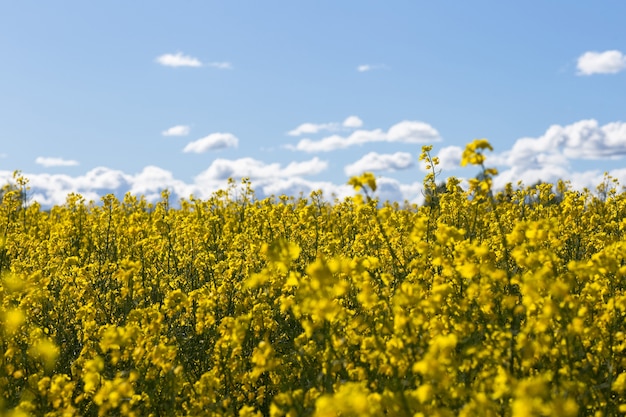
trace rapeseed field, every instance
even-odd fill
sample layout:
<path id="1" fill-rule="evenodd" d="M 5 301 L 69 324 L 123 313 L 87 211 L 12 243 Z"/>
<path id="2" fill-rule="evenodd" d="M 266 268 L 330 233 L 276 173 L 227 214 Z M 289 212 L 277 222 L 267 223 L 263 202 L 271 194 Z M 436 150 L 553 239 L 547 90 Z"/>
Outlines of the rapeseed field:
<path id="1" fill-rule="evenodd" d="M 469 143 L 461 161 L 481 170 L 465 190 L 454 177 L 441 187 L 436 184 L 438 160 L 424 146 L 421 158 L 428 166 L 424 205 L 384 203 L 375 199 L 376 179 L 371 173 L 350 179 L 356 196 L 330 202 L 318 191 L 306 197 L 255 198 L 251 183 L 247 179 L 204 200 L 189 197 L 174 208 L 166 191 L 155 205 L 138 196 L 126 195 L 121 201 L 110 194 L 97 203 L 88 203 L 79 195 L 68 195 L 66 203 L 44 211 L 37 203 L 26 204 L 27 179 L 19 176 L 3 189 L 0 207 L 0 414 L 6 416 L 366 416 L 613 416 L 626 413 L 626 196 L 610 178 L 596 190 L 573 191 L 566 182 L 493 190 L 496 170 L 485 166 L 485 154 L 492 146 L 485 139 Z"/>

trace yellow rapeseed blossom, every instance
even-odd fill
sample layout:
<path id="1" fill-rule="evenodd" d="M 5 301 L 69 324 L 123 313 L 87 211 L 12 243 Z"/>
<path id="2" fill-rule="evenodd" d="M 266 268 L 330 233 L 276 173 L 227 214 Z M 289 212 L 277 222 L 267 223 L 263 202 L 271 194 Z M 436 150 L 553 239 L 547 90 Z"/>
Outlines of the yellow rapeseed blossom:
<path id="1" fill-rule="evenodd" d="M 20 327 L 26 320 L 26 316 L 22 310 L 18 308 L 14 308 L 6 311 L 5 310 L 3 324 L 4 329 L 9 335 L 13 335 Z"/>
<path id="2" fill-rule="evenodd" d="M 481 165 L 484 163 L 485 157 L 482 152 L 486 149 L 493 151 L 493 147 L 491 145 L 486 139 L 477 139 L 467 145 L 462 155 L 461 162 L 461 166 L 466 166 L 467 164 L 474 165 Z"/>
<path id="3" fill-rule="evenodd" d="M 29 350 L 29 354 L 34 358 L 41 361 L 47 370 L 50 370 L 55 367 L 58 358 L 60 353 L 59 349 L 50 339 L 46 338 L 41 338 L 41 339 L 34 341 Z"/>

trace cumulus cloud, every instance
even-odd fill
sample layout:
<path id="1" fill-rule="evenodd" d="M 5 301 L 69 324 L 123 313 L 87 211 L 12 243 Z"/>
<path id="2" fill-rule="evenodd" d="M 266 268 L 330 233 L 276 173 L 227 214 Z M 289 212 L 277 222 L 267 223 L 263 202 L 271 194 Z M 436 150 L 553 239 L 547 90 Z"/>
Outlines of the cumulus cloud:
<path id="1" fill-rule="evenodd" d="M 583 54 L 578 58 L 577 65 L 579 75 L 606 74 L 614 74 L 626 69 L 626 55 L 616 49 L 603 52 L 587 52 Z"/>
<path id="2" fill-rule="evenodd" d="M 438 166 L 439 169 L 444 170 L 449 170 L 456 169 L 460 167 L 460 162 L 462 157 L 463 149 L 457 146 L 448 146 L 440 149 L 437 155 L 439 159 L 440 163 Z"/>
<path id="3" fill-rule="evenodd" d="M 503 188 L 506 184 L 511 183 L 515 185 L 519 182 L 525 185 L 532 185 L 539 182 L 550 183 L 555 183 L 560 179 L 568 179 L 572 178 L 572 173 L 566 166 L 550 165 L 546 165 L 544 166 L 540 166 L 530 169 L 526 169 L 519 167 L 512 167 L 512 168 L 500 171 L 494 180 L 494 186 L 497 190 Z M 589 173 L 584 174 L 589 176 Z"/>
<path id="4" fill-rule="evenodd" d="M 83 175 L 73 176 L 62 174 L 57 174 L 43 173 L 35 174 L 23 173 L 24 176 L 29 179 L 29 185 L 31 188 L 31 199 L 38 202 L 44 206 L 51 206 L 57 204 L 63 204 L 66 200 L 68 194 L 73 193 L 77 193 L 82 195 L 86 201 L 92 200 L 96 201 L 105 194 L 112 193 L 119 189 L 127 189 L 133 177 L 122 172 L 103 167 L 99 167 L 89 171 Z M 10 173 L 5 171 L 0 173 L 0 178 L 5 182 L 10 181 Z"/>
<path id="5" fill-rule="evenodd" d="M 325 198 L 330 201 L 333 197 L 341 200 L 349 196 L 354 194 L 353 187 L 346 184 L 335 184 L 331 182 L 323 181 L 313 181 L 298 177 L 293 178 L 279 178 L 259 187 L 263 195 L 268 196 L 272 195 L 277 196 L 284 195 L 297 197 L 301 194 L 306 197 L 310 195 L 313 191 L 321 190 Z"/>
<path id="6" fill-rule="evenodd" d="M 171 127 L 164 131 L 162 133 L 163 136 L 187 136 L 190 132 L 190 127 L 186 125 L 177 125 L 172 127 Z"/>
<path id="7" fill-rule="evenodd" d="M 188 184 L 181 180 L 175 179 L 172 173 L 168 171 L 155 166 L 147 166 L 140 172 L 136 174 L 129 174 L 105 167 L 98 167 L 91 170 L 82 175 L 72 176 L 64 174 L 52 174 L 48 173 L 34 174 L 24 173 L 25 177 L 29 179 L 31 190 L 30 200 L 36 201 L 44 206 L 61 205 L 66 201 L 68 194 L 72 193 L 81 194 L 86 201 L 97 201 L 106 194 L 116 194 L 120 199 L 127 192 L 137 195 L 143 195 L 149 201 L 156 201 L 160 199 L 160 194 L 163 189 L 170 189 L 176 196 L 188 198 L 192 193 L 200 193 L 204 191 L 195 184 Z M 0 171 L 0 180 L 5 183 L 10 181 L 11 173 L 7 171 Z M 208 193 L 202 195 L 208 198 Z"/>
<path id="8" fill-rule="evenodd" d="M 68 193 L 80 193 L 87 201 L 92 200 L 97 202 L 103 195 L 113 193 L 121 199 L 127 191 L 136 195 L 142 195 L 150 202 L 160 201 L 162 189 L 169 189 L 172 193 L 173 198 L 187 198 L 191 195 L 200 198 L 208 198 L 217 190 L 224 190 L 228 188 L 227 178 L 238 179 L 244 177 L 250 178 L 257 198 L 263 198 L 273 195 L 308 196 L 313 190 L 321 190 L 328 201 L 336 199 L 341 200 L 354 194 L 353 188 L 344 182 L 318 181 L 306 178 L 324 172 L 328 167 L 329 163 L 316 157 L 309 160 L 292 162 L 287 164 L 267 163 L 251 158 L 243 158 L 232 160 L 218 159 L 188 183 L 176 178 L 171 172 L 156 166 L 147 166 L 140 173 L 130 174 L 100 166 L 82 175 L 74 176 L 55 174 L 23 174 L 30 179 L 32 200 L 37 201 L 45 207 L 65 203 Z M 417 203 L 423 202 L 422 183 L 418 182 L 404 184 L 393 178 L 377 177 L 378 188 L 374 196 L 382 200 Z M 389 169 L 402 168 L 409 156 L 400 154 L 398 158 L 386 162 Z M 13 172 L 0 171 L 0 180 L 9 181 Z M 385 161 L 384 155 L 379 160 Z"/>
<path id="9" fill-rule="evenodd" d="M 45 167 L 60 167 L 75 166 L 79 165 L 79 162 L 74 160 L 67 160 L 62 158 L 54 157 L 37 157 L 35 161 L 36 163 Z"/>
<path id="10" fill-rule="evenodd" d="M 342 125 L 347 128 L 358 128 L 362 126 L 363 122 L 359 117 L 355 116 L 349 116 L 343 121 Z"/>
<path id="11" fill-rule="evenodd" d="M 120 170 L 116 170 L 105 167 L 97 167 L 87 172 L 85 175 L 76 177 L 69 183 L 76 187 L 77 192 L 83 192 L 80 190 L 101 190 L 109 192 L 128 185 L 132 182 L 132 176 L 127 174 Z"/>
<path id="12" fill-rule="evenodd" d="M 379 177 L 377 180 L 377 190 L 375 194 L 380 201 L 395 201 L 401 203 L 406 201 L 412 204 L 420 204 L 424 201 L 423 188 L 423 184 L 420 182 L 415 182 L 407 184 L 403 184 L 394 178 L 384 177 Z"/>
<path id="13" fill-rule="evenodd" d="M 595 171 L 578 172 L 572 167 L 575 160 L 607 160 L 623 158 L 626 154 L 626 122 L 612 122 L 601 126 L 596 120 L 590 119 L 576 122 L 566 126 L 556 125 L 550 126 L 543 135 L 536 137 L 524 137 L 516 140 L 510 150 L 495 154 L 487 153 L 486 165 L 503 167 L 494 182 L 496 187 L 501 187 L 510 182 L 516 184 L 519 180 L 528 186 L 539 181 L 553 183 L 560 179 L 570 180 L 574 188 L 581 189 L 585 187 L 592 189 L 602 181 L 603 172 Z M 615 171 L 615 176 L 623 185 L 626 172 Z"/>
<path id="14" fill-rule="evenodd" d="M 323 171 L 328 167 L 328 163 L 316 157 L 308 161 L 298 162 L 291 162 L 287 166 L 283 167 L 278 163 L 267 164 L 262 161 L 247 157 L 234 160 L 224 159 L 215 159 L 208 168 L 196 177 L 197 183 L 204 183 L 225 180 L 229 178 L 238 178 L 247 177 L 251 179 L 265 179 L 288 178 L 298 176 L 314 175 Z"/>
<path id="15" fill-rule="evenodd" d="M 334 199 L 341 201 L 350 196 L 354 196 L 354 190 L 351 185 L 320 181 L 311 181 L 300 178 L 285 178 L 276 180 L 259 188 L 265 196 L 273 195 L 277 196 L 282 195 L 298 196 L 300 194 L 307 196 L 313 191 L 320 190 L 323 192 L 324 198 L 331 202 Z M 387 201 L 407 202 L 416 204 L 420 204 L 424 199 L 422 191 L 424 186 L 419 182 L 404 184 L 395 179 L 386 177 L 377 177 L 377 190 L 373 195 L 382 202 Z"/>
<path id="16" fill-rule="evenodd" d="M 68 194 L 72 193 L 81 194 L 86 201 L 92 200 L 97 202 L 104 195 L 114 193 L 120 198 L 127 192 L 137 195 L 143 195 L 148 201 L 155 201 L 160 199 L 160 192 L 164 189 L 169 189 L 175 194 L 181 197 L 187 197 L 198 189 L 194 184 L 186 184 L 182 181 L 174 179 L 170 172 L 154 166 L 147 166 L 139 173 L 134 175 L 104 167 L 98 167 L 89 171 L 83 175 L 73 176 L 61 174 L 23 174 L 28 178 L 32 193 L 31 199 L 38 202 L 44 206 L 60 205 L 65 202 Z M 1 171 L 0 178 L 5 177 Z"/>
<path id="17" fill-rule="evenodd" d="M 621 157 L 626 155 L 626 123 L 620 122 L 615 122 L 600 126 L 596 120 L 590 119 L 576 122 L 566 126 L 556 125 L 550 126 L 542 136 L 536 138 L 528 137 L 521 138 L 516 141 L 510 151 L 505 155 L 506 163 L 511 166 L 531 167 L 541 165 L 549 158 L 557 158 L 558 163 L 562 163 L 564 159 L 596 159 Z"/>
<path id="18" fill-rule="evenodd" d="M 196 191 L 196 187 L 191 184 L 187 184 L 180 180 L 175 179 L 171 172 L 156 166 L 146 166 L 141 172 L 135 175 L 131 176 L 128 180 L 130 184 L 129 192 L 136 195 L 144 195 L 148 201 L 154 201 L 159 199 L 162 190 L 167 189 L 181 197 L 187 198 Z"/>
<path id="19" fill-rule="evenodd" d="M 156 62 L 164 66 L 175 67 L 202 67 L 202 62 L 198 59 L 189 55 L 185 55 L 181 52 L 174 54 L 164 54 L 156 58 Z"/>
<path id="20" fill-rule="evenodd" d="M 337 125 L 336 123 L 325 123 L 321 124 L 307 123 L 303 123 L 296 128 L 286 133 L 291 136 L 299 136 L 303 134 L 314 134 L 320 132 L 318 131 L 336 129 Z"/>
<path id="21" fill-rule="evenodd" d="M 486 152 L 486 166 L 499 168 L 499 174 L 495 177 L 494 184 L 496 188 L 501 188 L 508 183 L 516 184 L 520 181 L 527 186 L 540 182 L 554 183 L 560 179 L 569 180 L 575 189 L 589 188 L 593 190 L 603 179 L 604 170 L 578 170 L 577 161 L 586 160 L 606 161 L 621 159 L 626 156 L 626 122 L 613 122 L 601 125 L 594 119 L 576 121 L 568 125 L 550 125 L 543 134 L 535 137 L 523 137 L 515 140 L 509 149 L 498 152 Z M 448 146 L 440 149 L 437 155 L 440 161 L 439 167 L 444 175 L 459 168 L 463 148 L 456 146 Z M 608 170 L 610 175 L 626 185 L 626 169 L 620 170 Z"/>
<path id="22" fill-rule="evenodd" d="M 328 165 L 328 161 L 323 161 L 316 157 L 308 161 L 296 162 L 292 162 L 287 165 L 284 170 L 280 171 L 279 172 L 281 176 L 293 177 L 294 176 L 305 176 L 314 175 L 319 173 L 327 169 Z"/>
<path id="23" fill-rule="evenodd" d="M 228 133 L 214 133 L 207 136 L 187 144 L 183 150 L 186 153 L 203 153 L 208 151 L 219 150 L 229 148 L 234 148 L 238 146 L 238 138 L 232 134 Z"/>
<path id="24" fill-rule="evenodd" d="M 265 163 L 248 157 L 236 160 L 215 160 L 208 169 L 201 173 L 190 184 L 175 178 L 171 172 L 155 166 L 147 166 L 140 173 L 130 174 L 104 167 L 99 167 L 89 171 L 83 175 L 73 176 L 62 174 L 24 174 L 30 181 L 31 191 L 30 198 L 45 207 L 64 204 L 69 193 L 81 194 L 85 200 L 98 202 L 102 196 L 112 193 L 121 199 L 128 192 L 135 195 L 142 195 L 150 202 L 160 201 L 162 189 L 167 189 L 171 191 L 173 198 L 187 198 L 191 195 L 201 198 L 209 198 L 214 191 L 227 189 L 227 178 L 250 177 L 257 198 L 263 198 L 273 195 L 308 196 L 313 190 L 322 190 L 326 199 L 330 201 L 334 198 L 341 200 L 354 194 L 353 188 L 345 183 L 338 184 L 327 181 L 316 181 L 305 178 L 327 169 L 328 163 L 315 158 L 308 161 L 296 162 L 285 165 L 274 163 Z M 376 196 L 382 200 L 419 202 L 423 197 L 421 193 L 421 183 L 403 184 L 392 178 L 379 177 Z M 0 171 L 0 181 L 4 183 L 11 181 L 12 171 Z"/>
<path id="25" fill-rule="evenodd" d="M 430 143 L 442 140 L 438 131 L 428 124 L 417 121 L 403 121 L 394 125 L 386 132 L 380 129 L 370 130 L 357 130 L 348 136 L 332 135 L 319 140 L 313 140 L 306 138 L 301 140 L 295 145 L 287 145 L 287 149 L 309 152 L 327 152 L 339 149 L 344 149 L 352 146 L 375 142 L 419 143 Z"/>
<path id="26" fill-rule="evenodd" d="M 319 124 L 311 123 L 304 123 L 300 125 L 291 131 L 287 132 L 288 135 L 293 136 L 300 136 L 304 134 L 315 134 L 321 131 L 336 131 L 342 128 L 350 129 L 357 128 L 362 126 L 363 122 L 359 117 L 355 116 L 349 116 L 340 124 L 336 122 L 324 123 Z"/>
<path id="27" fill-rule="evenodd" d="M 388 141 L 392 142 L 415 143 L 420 143 L 432 141 L 438 141 L 441 139 L 438 132 L 431 126 L 425 123 L 416 121 L 403 121 L 392 126 L 388 131 L 387 135 Z"/>
<path id="28" fill-rule="evenodd" d="M 344 170 L 347 176 L 354 176 L 369 171 L 395 171 L 410 168 L 413 164 L 411 154 L 404 152 L 397 152 L 393 154 L 381 154 L 374 152 L 370 152 L 355 162 L 346 166 Z"/>
<path id="29" fill-rule="evenodd" d="M 299 141 L 295 146 L 291 145 L 287 145 L 287 149 L 309 152 L 328 152 L 339 149 L 344 149 L 356 145 L 372 142 L 380 142 L 385 141 L 386 135 L 382 130 L 378 129 L 371 131 L 359 130 L 346 137 L 338 135 L 333 135 L 316 141 L 306 138 Z"/>

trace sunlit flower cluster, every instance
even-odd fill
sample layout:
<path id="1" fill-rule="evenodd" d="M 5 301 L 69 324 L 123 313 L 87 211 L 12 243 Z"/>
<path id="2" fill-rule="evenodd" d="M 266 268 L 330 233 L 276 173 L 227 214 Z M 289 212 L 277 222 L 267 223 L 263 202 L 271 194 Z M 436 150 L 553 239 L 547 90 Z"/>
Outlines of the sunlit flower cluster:
<path id="1" fill-rule="evenodd" d="M 454 177 L 444 185 L 436 184 L 438 161 L 425 146 L 420 158 L 429 172 L 424 182 L 426 201 L 422 206 L 379 202 L 376 197 L 376 178 L 370 173 L 350 179 L 356 196 L 330 202 L 317 191 L 307 197 L 256 198 L 247 179 L 202 201 L 192 196 L 173 206 L 166 191 L 156 205 L 129 194 L 121 201 L 109 194 L 96 204 L 73 193 L 64 204 L 45 210 L 27 201 L 28 181 L 17 173 L 14 183 L 1 189 L 0 211 L 0 415 L 13 416 L 162 416 L 465 416 L 615 416 L 626 412 L 626 196 L 610 178 L 595 191 L 572 191 L 567 184 L 509 185 L 497 193 L 491 188 L 496 171 L 484 166 L 484 153 L 492 148 L 484 138 L 467 145 L 462 163 L 481 169 L 466 191 Z"/>

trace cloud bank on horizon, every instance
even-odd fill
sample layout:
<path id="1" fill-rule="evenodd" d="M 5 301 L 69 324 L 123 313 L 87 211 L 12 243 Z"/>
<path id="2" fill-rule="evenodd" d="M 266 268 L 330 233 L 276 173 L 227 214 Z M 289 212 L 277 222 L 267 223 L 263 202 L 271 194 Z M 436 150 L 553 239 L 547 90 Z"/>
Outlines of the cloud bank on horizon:
<path id="1" fill-rule="evenodd" d="M 249 178 L 259 198 L 271 196 L 308 194 L 321 189 L 327 197 L 343 198 L 353 194 L 353 189 L 344 182 L 317 181 L 309 178 L 327 170 L 330 163 L 316 156 L 307 160 L 286 164 L 270 163 L 251 157 L 231 159 L 221 158 L 213 159 L 208 168 L 197 174 L 191 183 L 176 179 L 172 172 L 155 166 L 147 166 L 140 173 L 130 174 L 100 166 L 78 177 L 61 174 L 25 174 L 33 189 L 32 198 L 44 205 L 64 204 L 68 193 L 79 193 L 87 199 L 96 200 L 107 192 L 122 195 L 127 192 L 144 195 L 151 201 L 159 199 L 161 190 L 167 189 L 180 198 L 196 197 L 207 198 L 219 189 L 225 189 L 229 179 Z M 580 120 L 567 126 L 551 125 L 541 136 L 518 138 L 510 149 L 499 150 L 487 156 L 486 165 L 498 167 L 500 172 L 495 181 L 495 186 L 501 188 L 507 183 L 516 184 L 519 180 L 528 185 L 541 181 L 554 183 L 560 179 L 568 179 L 575 189 L 593 189 L 603 181 L 605 171 L 593 170 L 574 172 L 571 166 L 578 160 L 596 160 L 622 158 L 626 153 L 626 122 L 612 122 L 601 126 L 595 119 Z M 387 175 L 391 172 L 413 169 L 418 163 L 418 154 L 406 152 L 384 153 L 371 151 L 343 167 L 346 178 L 367 172 L 374 172 L 384 186 L 378 197 L 390 200 L 417 203 L 423 201 L 421 180 L 405 184 Z M 401 121 L 386 131 L 380 129 L 358 130 L 339 140 L 352 144 L 361 144 L 374 141 L 390 141 L 389 137 L 410 142 L 429 144 L 421 135 L 425 131 L 429 133 L 428 138 L 441 140 L 432 126 L 417 121 Z M 237 146 L 238 138 L 229 133 L 215 133 L 188 143 L 181 151 L 199 153 L 217 151 Z M 457 146 L 445 146 L 432 156 L 439 156 L 442 173 L 458 171 L 463 149 Z M 55 158 L 37 157 L 37 163 L 49 167 L 77 165 L 77 161 Z M 316 131 L 346 128 L 346 122 L 318 124 L 304 123 L 299 126 L 316 126 Z M 611 176 L 626 184 L 626 167 L 607 171 Z M 323 153 L 333 150 L 332 146 L 302 149 L 292 146 L 296 150 Z M 337 144 L 336 134 L 321 139 L 316 143 Z M 0 171 L 0 180 L 10 181 L 12 172 Z M 351 116 L 345 120 L 360 120 L 352 126 L 362 126 L 362 121 L 356 116 Z M 466 170 L 464 175 L 456 176 L 462 179 L 474 175 Z"/>

